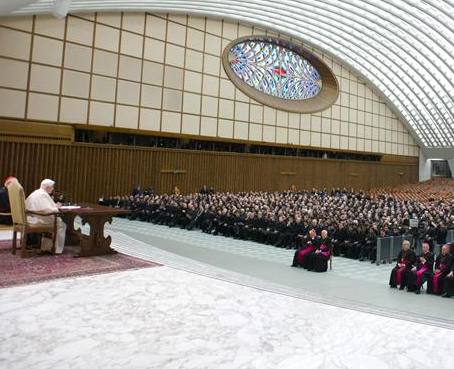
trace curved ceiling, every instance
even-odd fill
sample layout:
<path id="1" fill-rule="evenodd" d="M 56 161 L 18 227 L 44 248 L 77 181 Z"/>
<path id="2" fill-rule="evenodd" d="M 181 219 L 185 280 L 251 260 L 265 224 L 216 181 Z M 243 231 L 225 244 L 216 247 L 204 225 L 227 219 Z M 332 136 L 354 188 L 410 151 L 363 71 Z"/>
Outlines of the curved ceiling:
<path id="1" fill-rule="evenodd" d="M 278 2 L 263 0 L 207 0 L 203 1 L 173 0 L 123 1 L 111 0 L 38 0 L 15 10 L 11 14 L 34 14 L 56 12 L 57 6 L 60 13 L 68 6 L 70 12 L 105 11 L 151 11 L 180 12 L 233 19 L 258 25 L 297 37 L 340 60 L 366 80 L 379 92 L 401 117 L 422 147 L 452 149 L 454 145 L 454 0 L 300 0 L 296 1 L 282 0 Z"/>

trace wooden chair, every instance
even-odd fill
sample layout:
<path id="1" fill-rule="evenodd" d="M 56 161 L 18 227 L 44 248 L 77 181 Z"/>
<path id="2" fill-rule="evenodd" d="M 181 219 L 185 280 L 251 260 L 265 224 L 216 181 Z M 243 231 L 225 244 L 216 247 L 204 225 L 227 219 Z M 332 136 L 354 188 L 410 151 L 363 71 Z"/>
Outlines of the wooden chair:
<path id="1" fill-rule="evenodd" d="M 27 255 L 26 244 L 27 234 L 32 233 L 52 233 L 52 252 L 55 253 L 55 246 L 57 230 L 57 213 L 46 213 L 27 211 L 25 207 L 25 197 L 23 188 L 17 181 L 8 185 L 8 192 L 12 218 L 13 222 L 13 238 L 12 253 L 16 255 L 17 237 L 17 232 L 21 232 L 21 257 L 26 257 Z M 53 222 L 46 224 L 35 224 L 27 222 L 27 215 L 31 214 L 43 216 L 53 216 L 54 218 Z"/>

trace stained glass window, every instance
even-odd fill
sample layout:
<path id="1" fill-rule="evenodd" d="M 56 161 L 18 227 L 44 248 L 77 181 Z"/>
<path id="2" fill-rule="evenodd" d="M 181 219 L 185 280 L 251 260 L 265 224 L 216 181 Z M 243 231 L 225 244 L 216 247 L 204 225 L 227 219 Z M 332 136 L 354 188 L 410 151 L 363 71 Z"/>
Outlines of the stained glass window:
<path id="1" fill-rule="evenodd" d="M 239 78 L 247 84 L 261 92 L 278 98 L 294 100 L 301 100 L 313 98 L 319 93 L 322 87 L 322 80 L 318 71 L 310 62 L 295 52 L 281 45 L 275 43 L 259 40 L 247 40 L 236 44 L 229 50 L 228 59 L 230 67 Z"/>

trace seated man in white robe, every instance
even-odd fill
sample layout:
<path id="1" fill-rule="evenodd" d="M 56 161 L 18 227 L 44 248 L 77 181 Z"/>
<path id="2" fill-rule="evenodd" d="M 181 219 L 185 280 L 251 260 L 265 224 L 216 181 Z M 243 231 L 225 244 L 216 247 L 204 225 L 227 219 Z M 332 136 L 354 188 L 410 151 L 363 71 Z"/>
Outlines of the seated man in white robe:
<path id="1" fill-rule="evenodd" d="M 49 194 L 53 193 L 55 181 L 48 179 L 44 179 L 41 183 L 40 188 L 31 193 L 26 200 L 26 209 L 32 211 L 50 213 L 58 212 L 61 205 L 58 203 L 56 204 Z M 61 254 L 63 251 L 65 241 L 66 225 L 60 218 L 57 218 L 57 230 L 55 250 L 55 254 Z M 52 224 L 54 220 L 53 216 L 28 215 L 28 222 L 35 224 Z M 52 251 L 52 241 L 47 238 L 43 238 L 41 244 L 41 251 Z"/>

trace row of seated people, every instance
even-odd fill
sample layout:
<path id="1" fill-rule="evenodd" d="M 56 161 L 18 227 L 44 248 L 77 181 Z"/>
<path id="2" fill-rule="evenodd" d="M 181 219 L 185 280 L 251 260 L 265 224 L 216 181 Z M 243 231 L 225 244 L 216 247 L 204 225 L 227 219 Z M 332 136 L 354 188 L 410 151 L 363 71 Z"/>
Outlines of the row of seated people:
<path id="1" fill-rule="evenodd" d="M 302 267 L 308 271 L 321 272 L 326 272 L 328 267 L 328 262 L 332 254 L 333 242 L 328 236 L 328 231 L 323 229 L 318 237 L 316 231 L 313 227 L 309 232 L 308 236 L 304 237 L 301 242 L 302 246 L 295 252 L 291 266 L 294 267 Z"/>
<path id="2" fill-rule="evenodd" d="M 197 193 L 186 195 L 153 195 L 117 196 L 100 199 L 100 203 L 109 206 L 126 208 L 131 211 L 130 219 L 134 219 L 188 229 L 199 229 L 206 233 L 215 234 L 288 248 L 299 248 L 301 244 L 301 237 L 314 228 L 319 236 L 322 229 L 326 229 L 334 243 L 333 253 L 355 259 L 375 261 L 377 237 L 392 236 L 406 234 L 411 231 L 417 239 L 432 239 L 434 243 L 445 244 L 448 227 L 454 229 L 454 216 L 450 201 L 425 204 L 412 201 L 399 201 L 389 197 L 372 199 L 365 193 L 334 189 L 330 191 L 274 192 L 212 193 Z M 419 219 L 418 229 L 410 229 L 409 221 L 411 216 Z"/>
<path id="3" fill-rule="evenodd" d="M 428 241 L 423 241 L 421 254 L 417 257 L 414 251 L 410 249 L 410 241 L 403 241 L 402 248 L 397 257 L 397 265 L 392 269 L 389 284 L 391 288 L 396 288 L 399 286 L 400 291 L 406 288 L 408 292 L 414 292 L 419 295 L 422 286 L 427 280 L 427 293 L 441 295 L 444 297 L 450 297 L 454 295 L 454 258 L 452 253 L 454 250 L 454 244 L 446 244 L 442 246 L 440 254 L 434 259 L 434 255 L 430 250 L 430 245 Z"/>
<path id="4" fill-rule="evenodd" d="M 284 222 L 271 219 L 260 212 L 256 214 L 250 213 L 245 216 L 232 216 L 230 212 L 218 212 L 202 209 L 195 210 L 191 204 L 178 206 L 174 204 L 167 204 L 163 201 L 145 198 L 144 200 L 130 197 L 115 197 L 101 199 L 99 203 L 106 206 L 123 207 L 129 209 L 132 213 L 127 217 L 132 220 L 140 220 L 173 227 L 178 227 L 189 230 L 199 229 L 206 233 L 253 241 L 276 246 L 296 249 L 300 247 L 302 235 L 306 233 L 313 227 L 319 235 L 323 226 L 318 219 L 298 218 Z M 375 242 L 379 232 L 374 225 L 367 233 L 362 229 L 356 228 L 357 222 L 351 225 L 346 227 L 342 223 L 337 231 L 333 226 L 326 227 L 330 233 L 336 235 L 338 239 L 333 239 L 334 249 L 335 254 L 357 259 L 373 259 L 376 250 Z M 390 232 L 383 230 L 382 236 L 393 234 L 401 234 L 400 231 Z"/>

